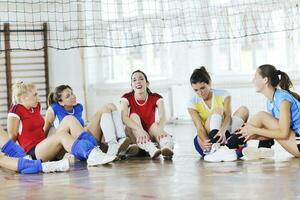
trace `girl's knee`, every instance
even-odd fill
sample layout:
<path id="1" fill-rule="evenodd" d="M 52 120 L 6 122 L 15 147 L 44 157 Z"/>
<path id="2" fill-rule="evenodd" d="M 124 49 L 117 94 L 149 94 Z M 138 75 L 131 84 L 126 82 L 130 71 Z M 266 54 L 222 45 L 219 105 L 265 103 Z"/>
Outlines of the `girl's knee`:
<path id="1" fill-rule="evenodd" d="M 77 120 L 74 116 L 70 115 L 68 115 L 64 117 L 61 123 L 61 124 L 64 123 L 71 123 Z"/>
<path id="2" fill-rule="evenodd" d="M 249 115 L 249 109 L 245 106 L 240 106 L 237 111 L 243 114 L 244 115 Z"/>
<path id="3" fill-rule="evenodd" d="M 136 120 L 140 120 L 139 114 L 138 116 L 136 113 L 132 113 L 131 115 L 130 113 L 130 119 Z"/>
<path id="4" fill-rule="evenodd" d="M 118 110 L 117 109 L 116 105 L 113 104 L 113 103 L 109 103 L 105 105 L 111 112 Z"/>

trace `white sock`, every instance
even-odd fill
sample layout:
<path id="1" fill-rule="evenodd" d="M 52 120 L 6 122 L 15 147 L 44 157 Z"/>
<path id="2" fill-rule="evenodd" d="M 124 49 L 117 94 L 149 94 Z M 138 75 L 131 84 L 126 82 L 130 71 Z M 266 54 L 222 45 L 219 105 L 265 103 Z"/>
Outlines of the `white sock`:
<path id="1" fill-rule="evenodd" d="M 112 117 L 111 113 L 103 113 L 101 117 L 100 126 L 104 136 L 106 144 L 107 143 L 115 143 L 117 142 L 116 137 L 116 133 Z"/>
<path id="2" fill-rule="evenodd" d="M 212 114 L 211 118 L 210 119 L 210 130 L 214 130 L 215 129 L 219 130 L 221 128 L 222 120 L 222 116 L 219 114 Z"/>
<path id="3" fill-rule="evenodd" d="M 127 137 L 126 136 L 123 124 L 121 120 L 121 116 L 119 115 L 118 111 L 113 111 L 112 114 L 113 121 L 115 126 L 116 131 L 116 135 L 118 139 L 121 138 Z"/>
<path id="4" fill-rule="evenodd" d="M 245 123 L 243 119 L 237 116 L 232 116 L 231 130 L 233 134 L 237 129 L 238 129 Z"/>

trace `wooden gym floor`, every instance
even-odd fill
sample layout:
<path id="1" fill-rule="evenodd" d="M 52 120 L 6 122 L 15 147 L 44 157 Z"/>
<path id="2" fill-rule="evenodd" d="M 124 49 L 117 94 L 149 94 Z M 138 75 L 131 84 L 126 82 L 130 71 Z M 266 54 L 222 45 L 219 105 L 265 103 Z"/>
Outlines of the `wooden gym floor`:
<path id="1" fill-rule="evenodd" d="M 33 175 L 22 175 L 6 170 L 0 169 L 0 199 L 31 199 L 29 200 L 38 199 L 107 199 L 120 200 L 127 199 L 131 200 L 140 199 L 150 200 L 167 199 L 231 199 L 300 199 L 300 159 L 296 159 L 291 157 L 278 146 L 275 146 L 275 158 L 255 161 L 239 161 L 223 163 L 208 163 L 201 160 L 195 151 L 193 145 L 194 130 L 191 124 L 180 125 L 168 125 L 167 130 L 173 134 L 175 139 L 175 155 L 172 161 L 165 161 L 161 158 L 158 160 L 151 160 L 147 158 L 133 158 L 116 162 L 105 166 L 95 167 L 87 169 L 86 164 L 78 161 L 73 164 L 70 172 L 64 173 L 43 174 Z M 254 142 L 249 145 L 255 145 Z"/>

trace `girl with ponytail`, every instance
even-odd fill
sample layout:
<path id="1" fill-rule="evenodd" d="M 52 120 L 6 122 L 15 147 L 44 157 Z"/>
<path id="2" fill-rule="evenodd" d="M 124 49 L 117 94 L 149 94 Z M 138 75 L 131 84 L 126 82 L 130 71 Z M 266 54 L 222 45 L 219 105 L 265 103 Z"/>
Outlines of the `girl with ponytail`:
<path id="1" fill-rule="evenodd" d="M 278 70 L 273 66 L 268 64 L 259 66 L 252 81 L 256 89 L 256 92 L 261 93 L 267 98 L 267 112 L 262 111 L 253 116 L 245 126 L 240 129 L 239 133 L 248 140 L 253 139 L 263 140 L 274 139 L 287 151 L 296 157 L 300 157 L 300 99 L 298 94 L 291 91 L 292 83 L 289 77 L 285 72 Z"/>

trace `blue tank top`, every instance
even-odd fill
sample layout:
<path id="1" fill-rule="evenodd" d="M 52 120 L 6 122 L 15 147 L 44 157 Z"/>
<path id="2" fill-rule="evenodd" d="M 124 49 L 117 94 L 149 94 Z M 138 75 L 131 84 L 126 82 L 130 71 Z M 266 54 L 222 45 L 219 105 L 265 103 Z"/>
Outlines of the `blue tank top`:
<path id="1" fill-rule="evenodd" d="M 54 127 L 57 128 L 59 124 L 60 124 L 64 117 L 68 115 L 72 115 L 79 121 L 82 126 L 84 126 L 84 121 L 82 117 L 83 108 L 82 104 L 78 103 L 77 105 L 73 106 L 73 110 L 72 111 L 68 111 L 64 109 L 64 107 L 57 103 L 53 103 L 55 104 L 51 104 L 51 107 L 53 111 L 55 116 Z"/>
<path id="2" fill-rule="evenodd" d="M 280 105 L 282 102 L 283 101 L 288 101 L 290 104 L 290 114 L 291 112 L 290 121 L 290 127 L 295 133 L 299 135 L 300 133 L 300 102 L 291 94 L 287 91 L 279 89 L 276 89 L 274 95 L 273 100 L 267 102 L 267 109 L 272 115 L 274 117 L 278 119 L 279 119 L 280 113 Z"/>

